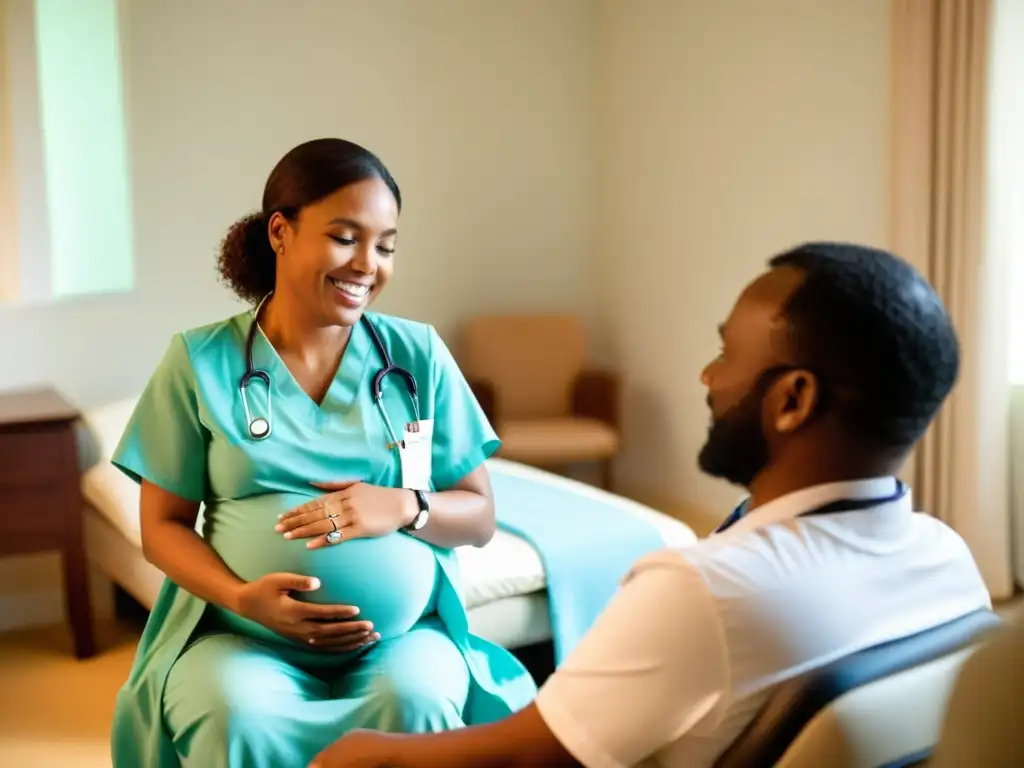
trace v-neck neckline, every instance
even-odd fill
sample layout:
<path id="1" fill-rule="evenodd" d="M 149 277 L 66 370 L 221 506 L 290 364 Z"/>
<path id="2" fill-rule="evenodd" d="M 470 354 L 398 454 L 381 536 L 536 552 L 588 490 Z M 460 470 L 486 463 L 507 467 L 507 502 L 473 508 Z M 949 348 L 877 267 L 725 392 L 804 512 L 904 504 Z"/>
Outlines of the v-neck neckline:
<path id="1" fill-rule="evenodd" d="M 255 367 L 267 370 L 271 378 L 271 390 L 281 407 L 300 418 L 314 430 L 322 431 L 332 417 L 337 418 L 344 416 L 357 402 L 360 387 L 365 381 L 364 373 L 370 348 L 370 340 L 362 322 L 358 322 L 352 328 L 337 369 L 321 402 L 314 401 L 298 382 L 277 351 L 257 324 L 253 354 Z M 251 323 L 258 323 L 254 313 L 251 317 Z"/>

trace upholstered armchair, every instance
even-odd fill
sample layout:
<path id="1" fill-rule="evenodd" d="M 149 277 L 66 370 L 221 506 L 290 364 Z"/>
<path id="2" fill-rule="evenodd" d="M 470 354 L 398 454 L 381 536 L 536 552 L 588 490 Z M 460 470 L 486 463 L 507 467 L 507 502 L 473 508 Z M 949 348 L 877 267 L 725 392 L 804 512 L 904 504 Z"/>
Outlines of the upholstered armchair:
<path id="1" fill-rule="evenodd" d="M 459 349 L 459 361 L 472 389 L 503 443 L 498 455 L 507 459 L 545 468 L 563 467 L 580 462 L 599 462 L 602 487 L 612 488 L 612 464 L 620 446 L 620 384 L 615 373 L 590 369 L 587 365 L 585 328 L 579 318 L 566 315 L 493 315 L 473 318 L 465 326 Z"/>

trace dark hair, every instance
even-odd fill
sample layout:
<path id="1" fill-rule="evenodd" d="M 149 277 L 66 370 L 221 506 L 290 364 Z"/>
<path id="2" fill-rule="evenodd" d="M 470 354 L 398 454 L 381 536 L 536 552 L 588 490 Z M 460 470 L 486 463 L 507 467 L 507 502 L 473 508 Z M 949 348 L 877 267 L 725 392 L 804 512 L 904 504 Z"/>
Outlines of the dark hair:
<path id="1" fill-rule="evenodd" d="M 908 448 L 921 437 L 956 382 L 959 366 L 959 344 L 947 311 L 933 289 L 910 264 L 883 250 L 842 243 L 808 243 L 770 259 L 771 267 L 792 267 L 804 272 L 805 279 L 789 298 L 784 309 L 790 328 L 790 342 L 800 365 L 805 365 L 822 377 L 822 387 L 851 434 L 883 447 Z"/>
<path id="2" fill-rule="evenodd" d="M 319 201 L 345 186 L 372 178 L 380 178 L 392 192 L 400 210 L 402 201 L 399 187 L 384 164 L 375 154 L 355 143 L 338 138 L 323 138 L 306 142 L 293 148 L 275 166 L 266 183 L 262 200 L 262 210 L 244 217 L 232 225 L 222 242 L 218 258 L 218 267 L 222 280 L 242 299 L 255 303 L 274 289 L 276 274 L 276 255 L 269 241 L 268 226 L 271 216 L 277 211 L 292 222 L 303 208 Z"/>

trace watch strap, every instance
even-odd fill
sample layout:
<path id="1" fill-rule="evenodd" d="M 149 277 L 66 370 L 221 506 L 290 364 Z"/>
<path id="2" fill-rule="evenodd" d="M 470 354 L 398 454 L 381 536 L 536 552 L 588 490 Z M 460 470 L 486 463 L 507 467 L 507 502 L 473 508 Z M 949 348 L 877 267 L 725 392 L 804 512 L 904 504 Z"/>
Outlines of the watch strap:
<path id="1" fill-rule="evenodd" d="M 418 489 L 411 489 L 416 498 L 417 503 L 419 510 L 418 514 L 414 517 L 413 521 L 405 527 L 405 531 L 414 531 L 418 530 L 424 526 L 430 510 L 429 503 L 424 492 Z"/>

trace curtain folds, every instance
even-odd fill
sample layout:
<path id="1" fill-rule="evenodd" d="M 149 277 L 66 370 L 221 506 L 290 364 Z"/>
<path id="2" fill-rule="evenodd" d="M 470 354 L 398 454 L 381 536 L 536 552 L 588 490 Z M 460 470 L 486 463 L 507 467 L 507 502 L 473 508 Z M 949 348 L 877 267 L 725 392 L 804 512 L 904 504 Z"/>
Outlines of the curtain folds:
<path id="1" fill-rule="evenodd" d="M 916 506 L 946 521 L 967 540 L 995 600 L 1012 594 L 1009 450 L 1010 386 L 1007 360 L 1009 307 L 1007 260 L 987 246 L 988 104 L 992 0 L 892 0 L 891 248 L 915 264 L 935 287 L 951 313 L 961 340 L 961 380 L 909 463 L 905 474 L 914 487 Z"/>

